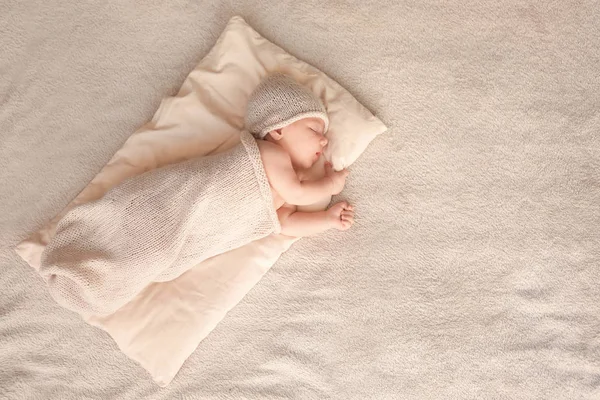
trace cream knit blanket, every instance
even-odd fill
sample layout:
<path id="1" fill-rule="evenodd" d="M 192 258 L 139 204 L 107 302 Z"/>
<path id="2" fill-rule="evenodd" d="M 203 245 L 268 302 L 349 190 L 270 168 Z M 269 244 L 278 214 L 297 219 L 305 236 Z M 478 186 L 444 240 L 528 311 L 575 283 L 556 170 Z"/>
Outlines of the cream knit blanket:
<path id="1" fill-rule="evenodd" d="M 112 313 L 132 299 L 151 282 L 172 280 L 202 261 L 280 231 L 280 227 L 267 178 L 264 171 L 255 139 L 248 132 L 241 132 L 241 143 L 227 152 L 194 159 L 153 170 L 127 180 L 97 201 L 81 205 L 69 211 L 58 224 L 56 234 L 43 253 L 39 272 L 47 281 L 51 294 L 60 305 L 84 315 Z"/>

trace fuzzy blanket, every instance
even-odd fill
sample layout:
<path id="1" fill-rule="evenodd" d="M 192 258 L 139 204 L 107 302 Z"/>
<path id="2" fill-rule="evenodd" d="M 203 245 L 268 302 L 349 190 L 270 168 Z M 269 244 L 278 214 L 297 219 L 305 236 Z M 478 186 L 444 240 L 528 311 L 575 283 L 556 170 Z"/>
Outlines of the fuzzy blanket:
<path id="1" fill-rule="evenodd" d="M 57 226 L 56 235 L 49 243 L 43 254 L 39 272 L 46 280 L 51 293 L 58 303 L 84 316 L 108 314 L 115 311 L 132 299 L 150 283 L 173 280 L 195 265 L 209 258 L 262 238 L 280 229 L 269 186 L 255 140 L 248 132 L 241 132 L 241 143 L 227 152 L 198 158 L 156 169 L 127 180 L 96 201 L 78 206 L 67 213 Z"/>
<path id="2" fill-rule="evenodd" d="M 17 399 L 221 400 L 225 399 L 588 400 L 600 398 L 600 111 L 600 8 L 597 1 L 525 2 L 517 0 L 420 2 L 401 0 L 322 1 L 258 0 L 148 2 L 27 0 L 0 2 L 0 127 L 0 398 Z M 207 54 L 232 15 L 241 15 L 265 37 L 330 74 L 390 126 L 352 167 L 344 197 L 356 206 L 357 222 L 351 230 L 302 239 L 289 250 L 190 357 L 168 388 L 157 387 L 143 368 L 123 354 L 108 334 L 52 302 L 37 273 L 13 251 L 14 246 L 59 212 L 99 171 L 138 127 L 154 113 L 166 93 L 176 93 L 188 72 Z"/>

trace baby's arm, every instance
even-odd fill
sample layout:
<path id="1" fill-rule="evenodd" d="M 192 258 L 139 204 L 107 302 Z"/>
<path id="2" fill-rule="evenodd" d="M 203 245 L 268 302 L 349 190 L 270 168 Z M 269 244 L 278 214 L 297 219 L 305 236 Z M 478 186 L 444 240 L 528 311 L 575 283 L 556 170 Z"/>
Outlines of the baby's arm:
<path id="1" fill-rule="evenodd" d="M 300 181 L 296 172 L 293 168 L 289 155 L 285 152 L 274 147 L 266 146 L 265 151 L 261 153 L 266 174 L 272 187 L 284 200 L 287 204 L 302 205 L 308 205 L 313 204 L 332 194 L 337 194 L 342 190 L 348 171 L 333 172 L 331 166 L 327 166 L 327 173 L 325 177 L 317 180 L 310 180 Z"/>
<path id="2" fill-rule="evenodd" d="M 340 230 L 345 230 L 350 228 L 354 221 L 354 214 L 353 207 L 346 202 L 341 202 L 336 204 L 326 211 L 316 212 L 297 212 L 295 206 L 285 205 L 277 211 L 282 230 L 281 233 L 288 236 L 301 237 L 314 235 L 325 231 L 332 228 Z"/>
<path id="3" fill-rule="evenodd" d="M 326 197 L 331 195 L 333 189 L 331 180 L 327 178 L 309 181 L 300 181 L 295 171 L 292 166 L 289 156 L 285 153 L 278 153 L 265 163 L 265 171 L 272 187 L 284 200 L 287 204 L 302 205 L 309 205 L 317 202 Z"/>

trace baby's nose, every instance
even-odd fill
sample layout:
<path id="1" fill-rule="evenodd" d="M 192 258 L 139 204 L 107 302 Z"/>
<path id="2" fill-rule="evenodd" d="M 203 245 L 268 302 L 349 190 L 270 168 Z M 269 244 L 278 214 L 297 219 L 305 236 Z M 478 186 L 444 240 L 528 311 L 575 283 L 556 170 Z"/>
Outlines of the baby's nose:
<path id="1" fill-rule="evenodd" d="M 320 139 L 320 144 L 323 148 L 324 147 L 328 144 L 328 139 L 324 137 Z"/>

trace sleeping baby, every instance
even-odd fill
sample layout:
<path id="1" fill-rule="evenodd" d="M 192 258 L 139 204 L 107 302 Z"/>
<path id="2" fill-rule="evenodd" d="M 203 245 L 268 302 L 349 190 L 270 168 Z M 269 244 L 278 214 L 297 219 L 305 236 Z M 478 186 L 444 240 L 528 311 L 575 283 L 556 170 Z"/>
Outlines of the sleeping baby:
<path id="1" fill-rule="evenodd" d="M 283 74 L 274 74 L 264 79 L 251 95 L 246 116 L 246 128 L 258 139 L 258 145 L 265 172 L 268 178 L 275 206 L 281 226 L 281 233 L 290 236 L 308 236 L 333 228 L 344 231 L 352 226 L 354 214 L 353 207 L 343 200 L 324 212 L 298 212 L 297 206 L 313 204 L 327 197 L 342 192 L 348 172 L 347 170 L 334 172 L 330 163 L 325 164 L 325 176 L 317 180 L 308 180 L 306 171 L 316 163 L 328 141 L 325 137 L 329 122 L 324 105 L 310 90 Z"/>
<path id="2" fill-rule="evenodd" d="M 343 189 L 348 171 L 333 171 L 331 165 L 325 166 L 319 179 L 310 179 L 327 141 L 324 135 L 329 121 L 323 105 L 310 91 L 284 75 L 275 74 L 263 80 L 249 100 L 245 131 L 241 131 L 239 144 L 228 150 L 164 166 L 127 179 L 95 201 L 78 205 L 66 213 L 57 224 L 55 233 L 42 254 L 39 272 L 46 280 L 50 293 L 59 304 L 84 316 L 110 314 L 126 304 L 152 283 L 170 281 L 210 258 L 277 233 L 297 237 L 315 234 L 331 228 L 346 230 L 353 225 L 354 210 L 347 202 L 339 202 L 326 211 L 314 212 L 299 211 L 297 207 L 327 201 Z"/>

